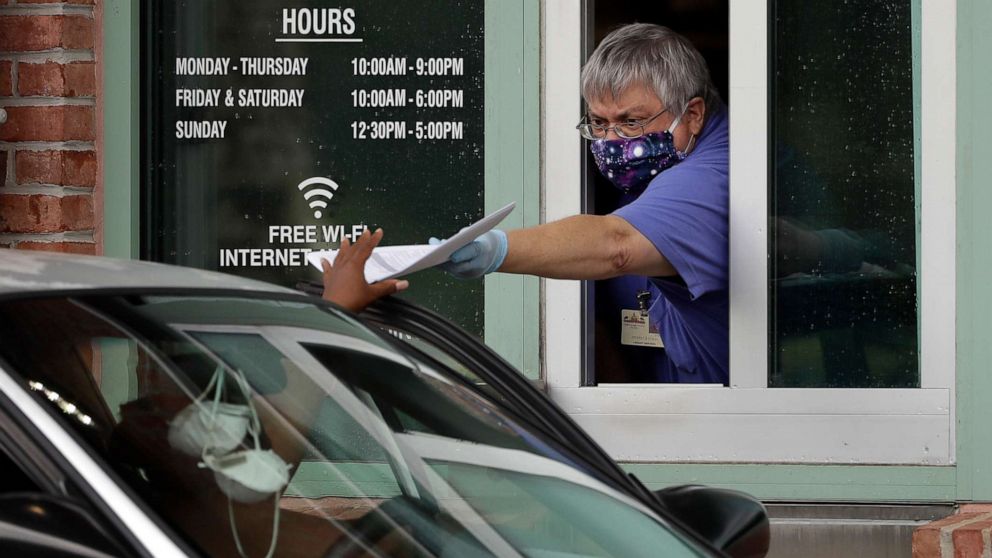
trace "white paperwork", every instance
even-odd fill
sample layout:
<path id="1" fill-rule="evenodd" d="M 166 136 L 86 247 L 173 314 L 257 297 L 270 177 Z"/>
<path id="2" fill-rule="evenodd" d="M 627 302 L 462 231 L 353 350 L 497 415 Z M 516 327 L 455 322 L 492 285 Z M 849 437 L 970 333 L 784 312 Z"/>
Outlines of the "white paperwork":
<path id="1" fill-rule="evenodd" d="M 499 224 L 515 207 L 515 203 L 511 203 L 485 217 L 479 221 L 462 229 L 456 234 L 436 245 L 409 245 L 376 247 L 366 263 L 365 278 L 370 283 L 406 275 L 447 262 L 454 252 L 470 243 Z M 318 269 L 322 270 L 321 260 L 327 259 L 333 264 L 338 250 L 323 250 L 308 253 L 306 257 L 308 262 Z"/>

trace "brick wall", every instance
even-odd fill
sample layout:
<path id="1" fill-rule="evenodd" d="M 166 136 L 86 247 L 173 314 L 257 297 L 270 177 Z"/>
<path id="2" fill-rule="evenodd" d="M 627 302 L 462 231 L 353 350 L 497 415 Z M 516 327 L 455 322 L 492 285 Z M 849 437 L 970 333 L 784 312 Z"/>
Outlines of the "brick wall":
<path id="1" fill-rule="evenodd" d="M 916 529 L 913 534 L 912 545 L 912 558 L 987 558 L 992 555 L 992 504 L 965 504 L 953 515 L 930 523 Z"/>
<path id="2" fill-rule="evenodd" d="M 96 223 L 94 195 L 98 177 L 97 138 L 97 87 L 95 47 L 100 26 L 94 13 L 96 0 L 0 0 L 0 105 L 7 113 L 7 122 L 0 125 L 0 247 L 94 254 L 98 251 L 94 238 Z"/>

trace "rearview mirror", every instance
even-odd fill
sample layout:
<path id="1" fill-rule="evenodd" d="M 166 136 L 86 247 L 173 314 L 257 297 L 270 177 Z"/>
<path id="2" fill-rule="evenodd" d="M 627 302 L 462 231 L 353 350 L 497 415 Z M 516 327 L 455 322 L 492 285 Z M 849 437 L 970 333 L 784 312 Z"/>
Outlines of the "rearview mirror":
<path id="1" fill-rule="evenodd" d="M 655 493 L 672 515 L 716 547 L 734 558 L 762 558 L 768 553 L 770 538 L 770 528 L 767 513 L 761 502 L 747 494 L 732 490 L 695 485 L 684 485 L 662 489 Z"/>

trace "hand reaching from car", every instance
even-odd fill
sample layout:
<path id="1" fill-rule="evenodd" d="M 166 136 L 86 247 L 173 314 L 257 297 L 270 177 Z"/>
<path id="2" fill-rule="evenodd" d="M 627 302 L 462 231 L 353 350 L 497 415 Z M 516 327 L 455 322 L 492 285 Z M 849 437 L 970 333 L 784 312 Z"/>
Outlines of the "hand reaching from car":
<path id="1" fill-rule="evenodd" d="M 370 284 L 365 279 L 364 272 L 365 264 L 374 249 L 382 239 L 383 232 L 380 228 L 371 234 L 367 229 L 352 245 L 346 237 L 342 242 L 333 265 L 326 260 L 322 260 L 324 293 L 324 299 L 357 313 L 379 298 L 405 290 L 410 284 L 405 280 L 389 279 Z"/>

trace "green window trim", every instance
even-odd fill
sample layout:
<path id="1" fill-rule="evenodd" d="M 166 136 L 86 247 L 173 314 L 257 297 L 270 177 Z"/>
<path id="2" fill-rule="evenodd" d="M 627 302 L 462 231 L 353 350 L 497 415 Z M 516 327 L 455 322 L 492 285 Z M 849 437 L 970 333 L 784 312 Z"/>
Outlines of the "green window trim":
<path id="1" fill-rule="evenodd" d="M 674 484 L 703 484 L 741 490 L 767 501 L 797 501 L 802 500 L 860 502 L 947 502 L 955 501 L 956 467 L 860 465 L 715 464 L 625 464 L 624 468 L 638 477 L 648 488 L 655 490 Z"/>
<path id="2" fill-rule="evenodd" d="M 961 0 L 957 2 L 956 121 L 957 158 L 956 163 L 957 212 L 956 331 L 957 500 L 992 501 L 992 439 L 987 426 L 992 423 L 992 406 L 988 403 L 992 392 L 992 376 L 988 367 L 992 359 L 992 289 L 988 280 L 992 273 L 992 222 L 987 218 L 992 209 L 992 190 L 988 186 L 992 171 L 992 109 L 988 101 L 992 93 L 992 75 L 988 70 L 988 53 L 992 51 L 992 4 L 978 0 Z"/>
<path id="3" fill-rule="evenodd" d="M 139 4 L 130 0 L 106 0 L 103 7 L 103 48 L 100 54 L 103 71 L 103 140 L 102 151 L 104 175 L 103 192 L 103 227 L 102 234 L 103 254 L 110 257 L 136 259 L 139 255 L 139 235 L 138 218 L 139 210 L 140 123 Z"/>
<path id="4" fill-rule="evenodd" d="M 517 203 L 517 209 L 501 224 L 501 228 L 520 228 L 539 224 L 541 215 L 540 152 L 541 125 L 540 96 L 540 0 L 485 0 L 485 120 L 486 138 L 485 161 L 485 206 L 487 214 L 512 201 Z M 538 278 L 506 274 L 492 274 L 485 279 L 485 341 L 530 379 L 538 379 L 540 374 L 539 331 L 540 284 Z"/>

